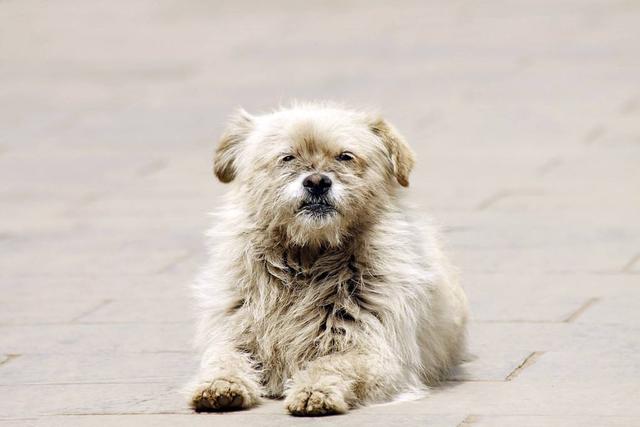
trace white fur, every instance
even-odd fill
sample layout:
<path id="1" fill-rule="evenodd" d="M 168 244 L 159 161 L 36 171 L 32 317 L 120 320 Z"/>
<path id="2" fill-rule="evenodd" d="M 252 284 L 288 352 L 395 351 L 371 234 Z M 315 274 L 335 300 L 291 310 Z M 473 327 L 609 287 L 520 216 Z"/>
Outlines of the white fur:
<path id="1" fill-rule="evenodd" d="M 442 380 L 464 356 L 466 299 L 440 247 L 434 227 L 418 225 L 401 202 L 399 182 L 405 184 L 414 159 L 409 147 L 389 124 L 367 114 L 311 104 L 258 117 L 245 116 L 234 121 L 248 128 L 231 128 L 217 153 L 216 170 L 224 181 L 234 180 L 233 186 L 210 231 L 211 258 L 195 285 L 201 316 L 197 337 L 202 353 L 201 369 L 192 386 L 192 404 L 196 410 L 221 410 L 251 407 L 259 402 L 261 396 L 286 396 L 285 405 L 294 415 L 319 415 L 344 412 L 354 406 L 393 399 Z M 326 199 L 338 209 L 335 215 L 311 216 L 297 208 L 305 196 L 301 181 L 311 172 L 326 173 L 334 183 Z M 350 163 L 336 160 L 335 154 L 346 148 L 359 159 Z M 277 162 L 282 152 L 295 151 L 297 160 L 287 165 Z"/>

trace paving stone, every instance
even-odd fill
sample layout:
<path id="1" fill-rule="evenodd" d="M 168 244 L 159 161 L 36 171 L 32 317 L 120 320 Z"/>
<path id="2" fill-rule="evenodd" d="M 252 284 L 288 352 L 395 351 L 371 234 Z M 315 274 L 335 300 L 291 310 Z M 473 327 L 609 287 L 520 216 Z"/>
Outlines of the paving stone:
<path id="1" fill-rule="evenodd" d="M 335 416 L 317 419 L 298 418 L 283 414 L 279 414 L 266 417 L 248 412 L 229 414 L 196 414 L 192 415 L 180 414 L 156 415 L 102 415 L 97 417 L 79 416 L 51 416 L 31 421 L 0 421 L 1 426 L 23 425 L 34 426 L 57 426 L 61 425 L 73 427 L 92 426 L 151 425 L 159 427 L 180 425 L 199 426 L 214 426 L 221 425 L 233 427 L 250 425 L 259 427 L 275 425 L 306 426 L 312 424 L 316 426 L 349 426 L 354 424 L 383 427 L 388 425 L 401 426 L 407 426 L 426 425 L 438 427 L 457 427 L 462 420 L 460 416 L 436 415 L 363 415 L 355 413 L 345 416 Z"/>
<path id="2" fill-rule="evenodd" d="M 531 352 L 540 351 L 556 351 L 562 349 L 578 353 L 582 351 L 591 351 L 595 349 L 607 348 L 611 351 L 622 351 L 630 349 L 636 349 L 640 346 L 639 327 L 633 325 L 560 323 L 533 323 L 529 322 L 517 323 L 481 323 L 477 322 L 471 324 L 469 335 L 472 348 L 488 348 L 500 349 L 509 348 L 513 350 L 524 349 Z"/>
<path id="3" fill-rule="evenodd" d="M 605 396 L 598 387 L 589 387 L 583 382 L 579 383 L 575 382 L 567 383 L 549 380 L 545 386 L 518 381 L 504 382 L 470 382 L 454 383 L 449 387 L 443 387 L 433 390 L 430 396 L 418 401 L 400 403 L 383 407 L 374 407 L 363 410 L 369 413 L 427 414 L 458 413 L 493 415 L 527 415 L 531 414 L 565 416 L 615 416 L 621 414 L 634 417 L 640 416 L 635 400 L 635 395 L 640 391 L 637 384 L 627 382 L 614 387 L 607 387 L 608 392 Z"/>
<path id="4" fill-rule="evenodd" d="M 616 324 L 627 324 L 640 325 L 640 313 L 638 313 L 636 302 L 640 299 L 640 289 L 637 287 L 623 290 L 616 295 L 607 296 L 597 300 L 593 305 L 575 320 L 579 323 L 590 323 L 599 324 L 603 323 Z"/>
<path id="5" fill-rule="evenodd" d="M 38 269 L 33 270 L 33 259 L 24 257 L 21 251 L 12 252 L 3 257 L 0 266 L 0 277 L 6 279 L 18 276 L 40 275 L 50 277 L 63 277 L 67 274 L 71 274 L 89 279 L 94 276 L 116 276 L 130 274 L 154 274 L 162 271 L 189 257 L 193 249 L 186 247 L 164 247 L 148 248 L 145 252 L 120 242 L 99 249 L 89 243 L 82 238 L 69 238 L 65 243 L 66 253 L 60 254 L 56 241 L 42 242 L 41 246 L 31 250 L 32 256 L 39 259 Z M 104 251 L 109 251 L 110 256 L 104 257 Z"/>
<path id="6" fill-rule="evenodd" d="M 628 274 L 602 274 L 598 275 L 580 274 L 556 274 L 520 276 L 516 278 L 507 274 L 470 274 L 462 274 L 462 282 L 469 297 L 472 309 L 472 318 L 480 322 L 579 322 L 594 318 L 593 313 L 611 307 L 612 311 L 615 306 L 614 300 L 624 306 L 624 301 L 632 301 L 636 291 L 635 282 L 636 278 Z"/>
<path id="7" fill-rule="evenodd" d="M 629 364 L 629 360 L 633 360 L 633 355 L 638 346 L 631 345 L 625 349 L 618 349 L 614 352 L 597 347 L 582 349 L 579 354 L 571 350 L 569 345 L 566 351 L 559 350 L 546 352 L 519 374 L 517 381 L 529 383 L 549 383 L 551 379 L 552 383 L 573 384 L 590 389 L 596 384 L 605 385 L 623 384 L 636 385 L 637 369 L 634 365 Z"/>
<path id="8" fill-rule="evenodd" d="M 477 347 L 472 343 L 469 349 L 469 360 L 458 367 L 450 377 L 451 381 L 504 381 L 532 354 L 528 349 L 512 349 L 505 346 L 497 348 Z"/>
<path id="9" fill-rule="evenodd" d="M 182 352 L 190 350 L 193 331 L 192 322 L 184 322 L 144 324 L 135 322 L 129 323 L 95 324 L 64 324 L 5 326 L 1 327 L 0 346 L 6 354 L 45 353 L 59 353 L 57 354 L 108 352 L 115 354 L 119 352 Z"/>
<path id="10" fill-rule="evenodd" d="M 139 275 L 125 274 L 115 277 L 95 276 L 84 276 L 72 274 L 62 277 L 52 277 L 44 275 L 38 275 L 6 279 L 0 280 L 0 292 L 11 292 L 12 298 L 16 305 L 25 304 L 23 308 L 7 304 L 9 311 L 18 312 L 23 309 L 28 315 L 35 316 L 34 307 L 41 311 L 43 306 L 37 306 L 38 302 L 45 300 L 62 305 L 91 300 L 100 303 L 122 298 L 124 294 L 127 298 L 162 297 L 173 297 L 186 302 L 190 297 L 189 285 L 193 278 L 193 269 L 185 272 L 177 268 L 172 268 L 170 276 L 166 271 L 151 275 Z M 51 296 L 42 289 L 54 289 L 56 294 Z M 97 308 L 97 304 L 89 307 Z"/>
<path id="11" fill-rule="evenodd" d="M 194 321 L 194 311 L 196 306 L 195 301 L 190 299 L 185 295 L 179 298 L 173 297 L 158 298 L 153 296 L 151 291 L 147 297 L 139 298 L 131 298 L 111 301 L 82 317 L 80 321 L 84 323 L 116 323 L 120 322 L 137 323 L 189 322 Z"/>
<path id="12" fill-rule="evenodd" d="M 164 384 L 106 384 L 34 385 L 0 386 L 0 394 L 3 398 L 0 404 L 0 417 L 26 417 L 36 415 L 92 414 L 153 413 L 189 413 L 184 399 L 175 398 L 181 394 L 178 384 L 162 383 Z"/>
<path id="13" fill-rule="evenodd" d="M 31 385 L 102 384 L 134 384 L 145 383 L 160 384 L 168 382 L 175 384 L 185 384 L 194 374 L 198 362 L 190 351 L 142 353 L 123 352 L 109 353 L 96 351 L 79 354 L 68 353 L 48 354 L 24 354 L 11 356 L 7 362 L 0 365 L 0 386 Z"/>
<path id="14" fill-rule="evenodd" d="M 475 273 L 492 273 L 507 272 L 514 274 L 525 271 L 541 272 L 549 274 L 570 273 L 605 273 L 620 272 L 629 255 L 629 250 L 616 244 L 604 244 L 596 250 L 581 253 L 575 248 L 530 248 L 518 250 L 502 249 L 468 252 L 458 252 L 456 256 L 458 263 L 464 271 Z"/>
<path id="15" fill-rule="evenodd" d="M 387 2 L 301 3 L 295 1 L 223 3 L 138 0 L 121 7 L 115 3 L 93 4 L 64 0 L 51 7 L 30 0 L 0 3 L 0 375 L 0 425 L 304 425 L 571 426 L 640 424 L 637 401 L 640 324 L 637 312 L 640 242 L 639 137 L 640 8 L 631 2 L 590 1 L 494 3 L 404 1 L 401 6 Z M 475 356 L 424 399 L 359 409 L 345 416 L 313 420 L 286 416 L 282 401 L 269 401 L 252 411 L 227 414 L 192 415 L 179 391 L 197 363 L 191 344 L 193 329 L 189 285 L 207 257 L 203 236 L 211 220 L 207 215 L 227 189 L 211 175 L 211 155 L 229 113 L 238 106 L 260 113 L 290 99 L 334 99 L 358 106 L 377 106 L 407 137 L 419 158 L 406 198 L 417 207 L 417 217 L 428 211 L 440 225 L 471 302 L 470 352 Z"/>
<path id="16" fill-rule="evenodd" d="M 62 299 L 48 296 L 44 297 L 32 296 L 28 298 L 12 298 L 11 302 L 0 300 L 0 325 L 15 325 L 41 323 L 66 323 L 71 322 L 83 316 L 83 314 L 104 303 L 110 301 L 89 296 L 77 295 L 73 296 L 75 297 Z"/>
<path id="17" fill-rule="evenodd" d="M 474 416 L 469 423 L 475 427 L 509 427 L 513 426 L 528 427 L 598 427 L 602 426 L 621 427 L 636 425 L 640 423 L 640 417 L 611 416 L 605 417 L 583 416 L 537 416 L 533 415 L 517 416 Z"/>

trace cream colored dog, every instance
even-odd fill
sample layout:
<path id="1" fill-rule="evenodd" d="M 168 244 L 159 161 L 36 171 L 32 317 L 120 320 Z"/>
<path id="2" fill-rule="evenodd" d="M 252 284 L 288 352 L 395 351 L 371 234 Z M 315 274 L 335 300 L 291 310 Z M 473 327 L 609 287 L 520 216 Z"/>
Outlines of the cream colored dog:
<path id="1" fill-rule="evenodd" d="M 215 153 L 214 169 L 218 179 L 233 186 L 211 232 L 212 257 L 196 285 L 201 314 L 197 341 L 203 350 L 200 371 L 191 389 L 191 404 L 196 411 L 221 411 L 253 407 L 262 397 L 285 397 L 285 407 L 293 415 L 320 415 L 346 412 L 349 408 L 390 399 L 402 392 L 421 389 L 442 379 L 464 356 L 466 299 L 438 245 L 434 230 L 416 225 L 399 200 L 402 185 L 406 188 L 415 157 L 405 141 L 388 122 L 370 114 L 312 103 L 255 117 L 241 111 L 232 119 Z"/>

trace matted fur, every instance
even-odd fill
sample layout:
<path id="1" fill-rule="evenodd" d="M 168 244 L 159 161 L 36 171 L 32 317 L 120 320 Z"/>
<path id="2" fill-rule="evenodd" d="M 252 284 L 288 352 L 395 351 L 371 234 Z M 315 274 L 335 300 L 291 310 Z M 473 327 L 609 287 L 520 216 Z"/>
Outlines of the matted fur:
<path id="1" fill-rule="evenodd" d="M 433 227 L 416 223 L 400 201 L 402 186 L 407 186 L 415 157 L 404 140 L 390 124 L 377 116 L 328 105 L 305 104 L 255 117 L 241 110 L 234 116 L 216 151 L 213 169 L 220 180 L 232 186 L 210 232 L 211 259 L 195 284 L 201 316 L 196 339 L 202 351 L 201 369 L 191 387 L 191 404 L 197 410 L 224 410 L 246 408 L 259 404 L 261 396 L 286 397 L 285 406 L 293 415 L 318 415 L 342 412 L 365 403 L 386 401 L 401 393 L 441 381 L 464 355 L 466 299 L 440 247 Z M 307 197 L 301 181 L 314 171 L 326 174 L 333 182 L 325 201 L 335 209 L 327 214 L 315 214 L 300 208 Z"/>

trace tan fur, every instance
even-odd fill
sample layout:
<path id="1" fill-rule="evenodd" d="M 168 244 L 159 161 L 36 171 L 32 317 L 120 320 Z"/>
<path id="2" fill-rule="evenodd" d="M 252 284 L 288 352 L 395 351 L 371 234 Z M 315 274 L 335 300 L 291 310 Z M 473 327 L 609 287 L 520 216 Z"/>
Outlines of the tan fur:
<path id="1" fill-rule="evenodd" d="M 387 147 L 389 151 L 391 160 L 393 164 L 394 172 L 398 182 L 404 187 L 408 187 L 409 183 L 408 178 L 411 171 L 415 163 L 415 156 L 409 146 L 393 126 L 388 123 L 381 117 L 372 122 L 371 127 L 373 132 L 380 137 Z"/>
<path id="2" fill-rule="evenodd" d="M 340 413 L 359 405 L 391 399 L 400 392 L 419 389 L 443 379 L 464 354 L 466 299 L 439 247 L 433 227 L 416 223 L 400 201 L 401 185 L 405 187 L 415 158 L 409 147 L 390 124 L 374 115 L 311 103 L 256 117 L 243 113 L 234 118 L 217 151 L 214 169 L 223 182 L 233 181 L 224 207 L 217 212 L 211 236 L 211 260 L 195 285 L 201 313 L 197 339 L 203 355 L 200 371 L 191 387 L 191 403 L 196 410 L 225 410 L 251 407 L 259 402 L 260 396 L 285 397 L 285 406 L 293 415 L 317 415 Z M 324 173 L 334 181 L 327 197 L 336 210 L 333 214 L 314 217 L 299 208 L 306 197 L 301 180 L 314 171 Z M 353 155 L 351 161 L 338 160 L 344 151 Z"/>
<path id="3" fill-rule="evenodd" d="M 240 144 L 246 138 L 253 128 L 253 121 L 249 114 L 243 110 L 239 110 L 232 118 L 227 128 L 220 141 L 214 157 L 214 172 L 220 181 L 227 183 L 234 179 L 236 172 L 236 167 L 234 159 L 237 157 L 237 153 L 241 148 Z"/>

